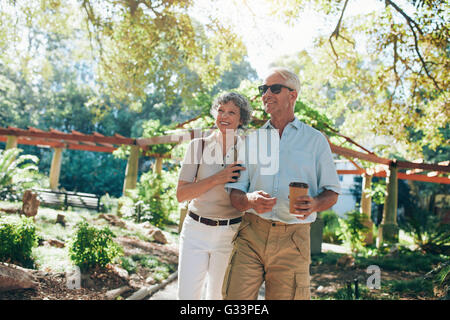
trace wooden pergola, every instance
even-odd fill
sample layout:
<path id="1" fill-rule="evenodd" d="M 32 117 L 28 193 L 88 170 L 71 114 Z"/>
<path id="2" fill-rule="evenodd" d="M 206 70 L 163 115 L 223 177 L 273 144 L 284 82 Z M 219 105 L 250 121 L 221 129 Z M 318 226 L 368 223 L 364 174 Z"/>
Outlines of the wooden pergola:
<path id="1" fill-rule="evenodd" d="M 50 173 L 50 189 L 58 189 L 58 184 L 61 165 L 62 150 L 67 149 L 110 153 L 122 146 L 127 146 L 131 148 L 126 170 L 123 191 L 135 188 L 137 183 L 139 157 L 141 153 L 146 156 L 155 157 L 156 161 L 153 170 L 161 173 L 163 158 L 171 158 L 171 156 L 152 153 L 151 146 L 158 144 L 176 144 L 184 142 L 195 137 L 195 131 L 199 132 L 199 129 L 185 129 L 183 133 L 177 133 L 169 135 L 135 139 L 122 136 L 118 134 L 111 136 L 105 136 L 99 133 L 85 134 L 74 130 L 70 133 L 66 133 L 53 129 L 45 131 L 31 127 L 24 129 L 9 127 L 0 129 L 0 142 L 6 142 L 6 149 L 13 148 L 20 144 L 51 148 L 54 149 Z M 371 229 L 370 213 L 371 209 L 371 197 L 364 191 L 370 189 L 372 176 L 385 177 L 387 181 L 387 194 L 384 207 L 383 218 L 379 232 L 380 242 L 385 241 L 395 242 L 398 236 L 398 228 L 396 223 L 397 205 L 397 189 L 398 179 L 402 179 L 445 184 L 450 184 L 450 170 L 449 161 L 433 164 L 420 161 L 401 161 L 379 157 L 351 139 L 329 128 L 346 142 L 361 150 L 356 150 L 337 145 L 328 140 L 332 152 L 346 158 L 356 167 L 352 170 L 337 170 L 338 175 L 349 174 L 363 175 L 363 188 L 361 204 L 361 210 L 366 217 L 367 226 Z M 363 160 L 377 164 L 374 168 L 365 169 L 356 163 L 354 159 Z M 366 236 L 366 243 L 372 243 L 371 231 Z M 181 128 L 198 117 L 176 126 Z M 263 121 L 254 119 L 254 123 L 259 123 Z"/>

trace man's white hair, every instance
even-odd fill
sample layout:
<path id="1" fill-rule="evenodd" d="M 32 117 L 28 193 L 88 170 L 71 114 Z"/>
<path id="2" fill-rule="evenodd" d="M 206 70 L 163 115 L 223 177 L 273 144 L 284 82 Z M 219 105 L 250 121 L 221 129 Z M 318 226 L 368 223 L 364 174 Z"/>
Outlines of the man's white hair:
<path id="1" fill-rule="evenodd" d="M 268 75 L 268 76 L 274 74 L 279 74 L 282 78 L 286 80 L 286 86 L 288 86 L 295 90 L 296 90 L 298 94 L 300 90 L 300 81 L 298 75 L 286 68 L 282 67 L 274 67 L 269 70 Z"/>

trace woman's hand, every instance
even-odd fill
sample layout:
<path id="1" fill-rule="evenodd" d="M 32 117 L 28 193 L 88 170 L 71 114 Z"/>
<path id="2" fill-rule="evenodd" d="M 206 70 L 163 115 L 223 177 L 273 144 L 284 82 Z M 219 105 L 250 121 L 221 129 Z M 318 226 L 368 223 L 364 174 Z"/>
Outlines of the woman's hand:
<path id="1" fill-rule="evenodd" d="M 231 182 L 236 182 L 238 179 L 240 175 L 240 171 L 243 170 L 247 170 L 240 163 L 236 162 L 234 162 L 215 175 L 214 176 L 217 184 L 223 184 Z"/>
<path id="2" fill-rule="evenodd" d="M 246 169 L 236 162 L 234 162 L 216 174 L 209 177 L 196 182 L 188 182 L 179 180 L 177 188 L 177 200 L 180 202 L 188 201 L 193 199 L 199 196 L 208 191 L 212 188 L 218 185 L 223 184 L 230 182 L 236 182 L 240 171 Z"/>

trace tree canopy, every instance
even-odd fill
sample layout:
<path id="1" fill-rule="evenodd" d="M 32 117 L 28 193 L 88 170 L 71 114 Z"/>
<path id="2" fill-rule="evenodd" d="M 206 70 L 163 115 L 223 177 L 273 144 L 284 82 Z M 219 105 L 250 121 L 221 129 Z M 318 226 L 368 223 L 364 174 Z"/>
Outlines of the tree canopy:
<path id="1" fill-rule="evenodd" d="M 23 74 L 36 73 L 43 77 L 51 72 L 51 66 L 48 60 L 49 44 L 52 38 L 62 38 L 69 42 L 67 49 L 77 54 L 79 62 L 89 59 L 91 64 L 91 72 L 97 82 L 99 91 L 119 100 L 125 100 L 140 106 L 139 100 L 148 93 L 159 92 L 169 99 L 179 95 L 187 97 L 200 90 L 212 87 L 224 71 L 231 69 L 231 62 L 239 62 L 245 53 L 245 48 L 242 42 L 227 26 L 216 20 L 212 20 L 202 24 L 191 17 L 187 11 L 193 2 L 185 0 L 140 1 L 136 0 L 117 1 L 111 0 L 63 0 L 15 1 L 1 0 L 0 49 L 0 64 L 16 66 Z M 40 60 L 35 59 L 37 55 L 41 56 Z"/>
<path id="2" fill-rule="evenodd" d="M 285 6 L 273 7 L 281 17 L 289 17 L 289 24 L 302 23 L 298 16 L 306 6 L 311 5 L 318 11 L 324 13 L 330 23 L 335 25 L 328 33 L 316 39 L 314 49 L 301 52 L 295 56 L 282 58 L 274 64 L 291 66 L 300 74 L 303 86 L 301 96 L 307 103 L 327 111 L 346 134 L 367 139 L 369 133 L 378 136 L 390 137 L 383 144 L 378 145 L 378 151 L 394 153 L 393 146 L 402 145 L 403 149 L 396 152 L 405 157 L 421 157 L 424 146 L 434 150 L 440 145 L 448 142 L 445 132 L 449 130 L 448 123 L 450 113 L 448 92 L 449 88 L 449 17 L 450 7 L 447 1 L 432 0 L 382 1 L 385 9 L 356 16 L 346 17 L 348 5 L 355 1 L 349 0 L 328 1 L 322 0 L 290 0 L 285 2 Z"/>

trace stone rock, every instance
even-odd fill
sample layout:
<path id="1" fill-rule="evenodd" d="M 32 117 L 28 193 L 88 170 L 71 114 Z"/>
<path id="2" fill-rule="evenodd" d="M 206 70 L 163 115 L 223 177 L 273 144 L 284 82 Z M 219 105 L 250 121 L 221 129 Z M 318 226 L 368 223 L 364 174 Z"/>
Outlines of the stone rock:
<path id="1" fill-rule="evenodd" d="M 100 217 L 98 218 L 102 218 L 108 221 L 111 225 L 116 226 L 123 228 L 126 228 L 126 223 L 118 217 L 116 215 L 110 214 L 102 214 L 98 216 Z"/>
<path id="2" fill-rule="evenodd" d="M 48 239 L 50 240 L 46 240 L 42 243 L 45 245 L 54 246 L 54 247 L 63 248 L 65 247 L 65 243 L 62 241 L 61 241 L 54 239 Z"/>
<path id="3" fill-rule="evenodd" d="M 62 225 L 64 228 L 66 224 L 65 220 L 65 216 L 62 214 L 58 214 L 56 219 L 56 223 L 58 223 Z"/>
<path id="4" fill-rule="evenodd" d="M 339 267 L 347 268 L 351 268 L 355 266 L 355 260 L 353 256 L 349 255 L 345 255 L 338 259 L 338 260 L 336 264 Z"/>
<path id="5" fill-rule="evenodd" d="M 163 233 L 160 229 L 154 228 L 155 229 L 150 230 L 149 234 L 153 239 L 156 242 L 163 244 L 167 244 L 168 242 L 164 234 Z"/>
<path id="6" fill-rule="evenodd" d="M 39 199 L 37 199 L 37 193 L 35 193 L 30 190 L 26 190 L 24 194 L 22 199 L 23 203 L 22 205 L 21 214 L 23 214 L 28 217 L 32 217 L 34 218 L 37 214 L 40 203 Z"/>
<path id="7" fill-rule="evenodd" d="M 150 284 L 151 285 L 156 283 L 156 280 L 152 277 L 154 276 L 150 276 L 146 278 L 145 282 L 146 284 Z"/>
<path id="8" fill-rule="evenodd" d="M 148 229 L 152 229 L 155 227 L 153 226 L 152 226 L 150 222 L 146 221 L 144 222 L 140 224 L 139 225 L 143 228 Z"/>
<path id="9" fill-rule="evenodd" d="M 124 269 L 117 265 L 110 265 L 111 270 L 118 276 L 124 280 L 129 282 L 130 278 L 128 271 Z"/>
<path id="10" fill-rule="evenodd" d="M 36 278 L 32 274 L 32 270 L 30 270 L 13 265 L 12 264 L 0 263 L 0 291 L 10 291 L 20 289 L 27 289 L 31 288 L 33 289 L 37 287 L 37 282 Z"/>

